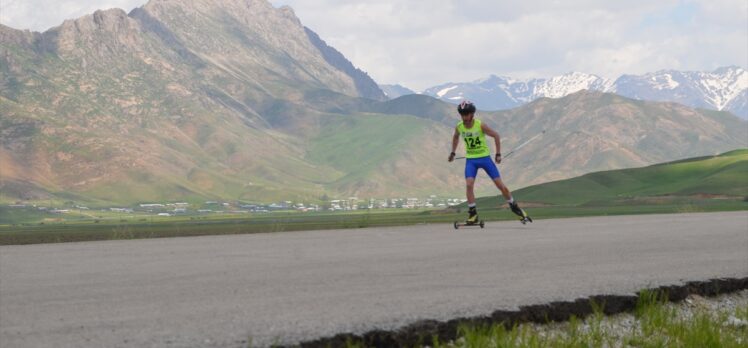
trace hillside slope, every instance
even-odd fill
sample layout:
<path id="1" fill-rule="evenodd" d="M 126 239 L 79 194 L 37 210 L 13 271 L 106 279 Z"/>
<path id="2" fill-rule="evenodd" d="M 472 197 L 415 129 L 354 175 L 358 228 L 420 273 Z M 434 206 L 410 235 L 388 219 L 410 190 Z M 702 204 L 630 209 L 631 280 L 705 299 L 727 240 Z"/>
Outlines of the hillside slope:
<path id="1" fill-rule="evenodd" d="M 524 202 L 529 202 L 559 205 L 585 205 L 604 204 L 613 202 L 640 201 L 660 198 L 692 196 L 697 197 L 710 197 L 740 199 L 748 198 L 748 149 L 741 149 L 714 156 L 701 157 L 637 168 L 590 173 L 579 177 L 531 186 L 517 191 L 513 194 Z M 482 198 L 483 204 L 498 204 L 495 198 Z"/>

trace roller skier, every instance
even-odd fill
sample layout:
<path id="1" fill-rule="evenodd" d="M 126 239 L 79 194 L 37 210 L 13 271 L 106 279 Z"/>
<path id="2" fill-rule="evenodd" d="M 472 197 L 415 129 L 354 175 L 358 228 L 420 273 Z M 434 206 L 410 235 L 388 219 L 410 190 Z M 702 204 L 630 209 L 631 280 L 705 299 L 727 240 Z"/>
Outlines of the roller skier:
<path id="1" fill-rule="evenodd" d="M 497 167 L 491 159 L 490 150 L 486 141 L 485 134 L 493 138 L 496 150 L 495 161 L 498 165 L 502 159 L 501 154 L 500 137 L 498 133 L 480 120 L 475 118 L 476 108 L 474 104 L 468 101 L 462 101 L 457 108 L 462 120 L 457 125 L 452 140 L 451 152 L 448 158 L 449 163 L 454 161 L 456 150 L 461 136 L 466 146 L 466 161 L 465 170 L 466 192 L 469 210 L 465 225 L 473 225 L 480 224 L 483 228 L 483 223 L 478 217 L 474 192 L 474 184 L 478 169 L 483 169 L 491 178 L 507 202 L 511 211 L 519 217 L 522 223 L 532 222 L 531 218 L 520 208 L 503 182 Z M 455 221 L 455 229 L 460 225 Z"/>

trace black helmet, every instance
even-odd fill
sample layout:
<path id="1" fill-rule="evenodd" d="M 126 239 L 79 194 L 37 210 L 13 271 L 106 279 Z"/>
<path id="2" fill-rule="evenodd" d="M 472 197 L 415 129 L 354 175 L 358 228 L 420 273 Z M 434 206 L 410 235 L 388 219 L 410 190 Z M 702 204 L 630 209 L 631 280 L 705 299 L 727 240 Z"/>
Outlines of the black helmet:
<path id="1" fill-rule="evenodd" d="M 460 115 L 467 115 L 476 112 L 476 108 L 474 104 L 470 101 L 464 100 L 458 105 L 457 110 Z"/>

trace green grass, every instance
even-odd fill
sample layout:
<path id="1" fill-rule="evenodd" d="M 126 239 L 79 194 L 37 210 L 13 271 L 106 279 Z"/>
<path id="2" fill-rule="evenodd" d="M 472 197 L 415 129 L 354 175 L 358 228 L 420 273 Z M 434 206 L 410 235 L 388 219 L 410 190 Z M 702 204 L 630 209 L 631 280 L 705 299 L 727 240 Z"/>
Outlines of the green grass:
<path id="1" fill-rule="evenodd" d="M 37 223 L 43 221 L 47 218 L 51 219 L 53 218 L 52 214 L 35 209 L 29 208 L 9 208 L 9 207 L 0 205 L 0 225 L 5 224 L 5 226 Z"/>
<path id="2" fill-rule="evenodd" d="M 727 324 L 730 316 L 743 320 L 748 320 L 748 305 L 739 306 L 733 311 L 714 311 L 701 307 L 691 310 L 679 311 L 676 306 L 667 302 L 667 298 L 660 292 L 642 291 L 633 314 L 622 314 L 631 317 L 633 325 L 627 328 L 615 327 L 617 318 L 606 317 L 601 308 L 595 308 L 594 313 L 584 321 L 572 316 L 568 322 L 543 325 L 525 323 L 508 327 L 504 324 L 490 325 L 463 325 L 459 327 L 456 340 L 452 342 L 440 342 L 435 337 L 430 347 L 437 348 L 472 348 L 517 347 L 537 348 L 552 347 L 718 347 L 744 347 L 748 339 L 748 328 Z"/>
<path id="3" fill-rule="evenodd" d="M 0 245 L 45 243 L 186 236 L 281 232 L 288 231 L 359 228 L 424 224 L 441 225 L 434 228 L 450 228 L 453 221 L 466 219 L 465 210 L 367 210 L 351 212 L 319 213 L 301 213 L 295 212 L 264 214 L 230 215 L 202 215 L 167 217 L 94 211 L 84 212 L 90 216 L 80 216 L 77 211 L 67 214 L 53 214 L 31 211 L 23 212 L 7 208 L 0 211 Z M 748 210 L 748 202 L 743 201 L 703 199 L 677 204 L 626 205 L 601 207 L 592 206 L 582 207 L 558 206 L 527 208 L 534 219 L 592 216 L 704 212 Z M 487 221 L 514 220 L 515 216 L 505 208 L 482 208 L 479 212 L 482 219 Z"/>
<path id="4" fill-rule="evenodd" d="M 82 221 L 55 221 L 60 215 L 49 215 L 45 220 L 32 223 L 16 223 L 0 225 L 0 245 L 47 243 L 120 239 L 151 238 L 185 236 L 262 233 L 307 230 L 360 228 L 380 226 L 391 226 L 441 222 L 447 223 L 455 219 L 462 218 L 464 214 L 421 211 L 389 211 L 376 212 L 340 213 L 279 213 L 244 216 L 231 215 L 217 216 L 199 216 L 165 217 L 120 214 L 116 215 L 110 213 L 100 218 L 90 219 Z"/>
<path id="5" fill-rule="evenodd" d="M 656 199 L 666 202 L 675 202 L 699 195 L 716 195 L 727 196 L 733 199 L 743 199 L 748 197 L 748 149 L 742 149 L 711 157 L 705 157 L 638 168 L 591 173 L 575 178 L 532 186 L 515 191 L 513 195 L 522 202 L 533 202 L 557 205 L 571 205 L 575 206 L 592 205 L 624 205 L 628 203 L 640 203 L 647 199 Z M 500 204 L 497 197 L 478 199 L 478 205 L 495 205 Z"/>

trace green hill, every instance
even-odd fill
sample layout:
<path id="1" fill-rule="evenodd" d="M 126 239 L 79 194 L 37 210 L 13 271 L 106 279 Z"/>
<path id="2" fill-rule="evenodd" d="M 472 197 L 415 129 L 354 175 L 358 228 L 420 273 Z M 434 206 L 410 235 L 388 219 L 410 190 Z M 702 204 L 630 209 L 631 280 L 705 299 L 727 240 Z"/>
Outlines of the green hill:
<path id="1" fill-rule="evenodd" d="M 653 203 L 676 200 L 684 197 L 738 199 L 748 198 L 748 149 L 741 149 L 714 156 L 695 158 L 638 168 L 597 172 L 570 179 L 531 186 L 512 192 L 515 197 L 526 204 L 532 203 L 581 206 L 590 205 L 615 205 L 639 202 Z M 499 204 L 497 197 L 487 197 L 478 200 L 481 206 L 494 206 Z"/>

